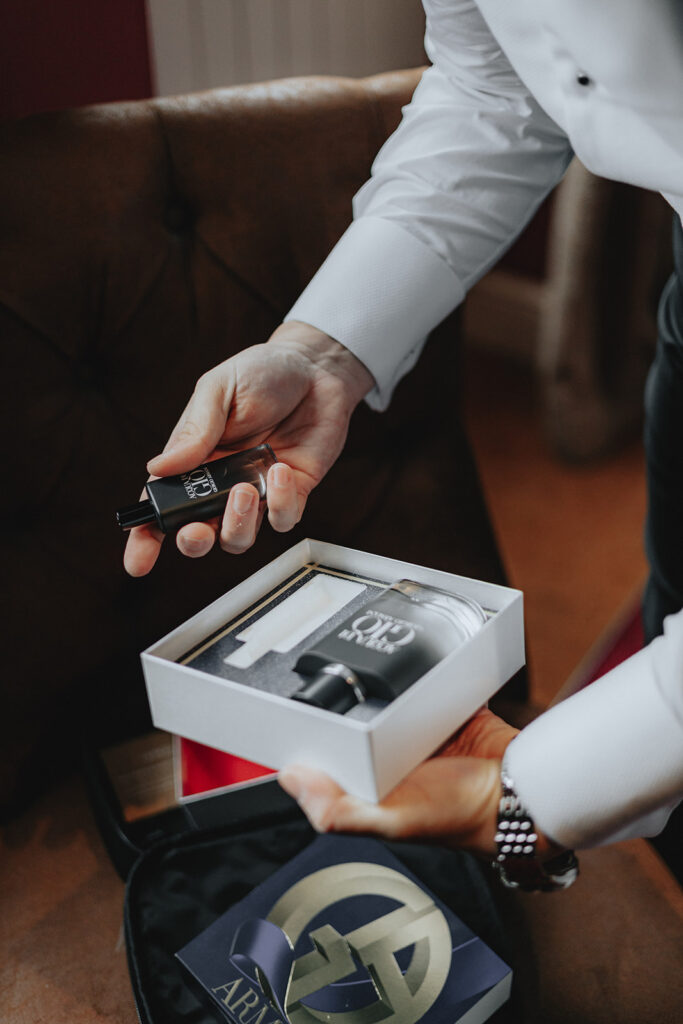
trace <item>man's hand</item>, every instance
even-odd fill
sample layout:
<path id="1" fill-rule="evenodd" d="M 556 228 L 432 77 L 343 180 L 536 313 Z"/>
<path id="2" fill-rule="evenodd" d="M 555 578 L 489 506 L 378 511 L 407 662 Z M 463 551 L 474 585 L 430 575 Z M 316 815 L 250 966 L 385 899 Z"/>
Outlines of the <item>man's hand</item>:
<path id="1" fill-rule="evenodd" d="M 340 454 L 346 439 L 350 417 L 357 404 L 375 383 L 370 373 L 348 350 L 325 334 L 306 324 L 288 322 L 275 331 L 268 343 L 243 350 L 201 377 L 162 454 L 149 461 L 147 468 L 152 477 L 167 476 L 189 471 L 206 460 L 268 441 L 280 461 L 268 472 L 266 501 L 269 521 L 276 531 L 288 531 L 300 520 L 308 495 Z M 245 552 L 253 543 L 264 513 L 255 488 L 245 483 L 232 488 L 222 521 L 188 524 L 178 531 L 176 542 L 179 550 L 190 558 L 207 554 L 218 536 L 221 547 L 231 553 Z M 124 557 L 125 569 L 133 576 L 142 576 L 153 568 L 164 536 L 155 526 L 145 525 L 131 530 Z"/>
<path id="2" fill-rule="evenodd" d="M 371 804 L 349 795 L 325 774 L 299 765 L 288 766 L 280 772 L 279 780 L 284 789 L 298 801 L 314 828 L 321 832 L 350 832 L 378 835 L 391 839 L 415 839 L 436 841 L 490 857 L 494 855 L 498 805 L 501 794 L 500 765 L 504 750 L 518 731 L 484 707 L 435 755 L 417 767 L 378 805 Z M 539 853 L 543 853 L 545 841 L 539 836 Z"/>

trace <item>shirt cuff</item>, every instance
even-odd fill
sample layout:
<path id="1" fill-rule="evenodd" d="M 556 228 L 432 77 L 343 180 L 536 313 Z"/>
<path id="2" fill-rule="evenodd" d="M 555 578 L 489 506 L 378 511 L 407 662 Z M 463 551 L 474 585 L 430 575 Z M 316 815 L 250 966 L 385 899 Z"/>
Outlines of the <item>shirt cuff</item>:
<path id="1" fill-rule="evenodd" d="M 444 261 L 407 231 L 392 222 L 370 216 L 360 218 L 352 223 L 285 318 L 304 322 L 324 332 L 348 348 L 367 368 L 375 379 L 376 386 L 365 399 L 371 407 L 380 411 L 388 407 L 395 384 L 414 366 L 429 332 L 463 300 L 465 289 Z"/>
<path id="2" fill-rule="evenodd" d="M 655 652 L 667 641 L 662 637 L 581 691 L 546 712 L 528 726 L 507 746 L 505 764 L 519 797 L 540 829 L 558 843 L 568 848 L 584 848 L 639 835 L 654 834 L 663 827 L 670 811 L 683 794 L 683 728 L 675 711 L 663 697 L 657 681 Z"/>

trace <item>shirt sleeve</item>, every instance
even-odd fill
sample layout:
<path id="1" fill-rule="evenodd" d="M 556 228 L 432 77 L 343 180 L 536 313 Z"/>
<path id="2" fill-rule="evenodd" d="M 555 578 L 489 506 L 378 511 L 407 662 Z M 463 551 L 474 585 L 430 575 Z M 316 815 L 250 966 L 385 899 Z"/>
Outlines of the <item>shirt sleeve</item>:
<path id="1" fill-rule="evenodd" d="M 540 829 L 562 845 L 572 848 L 588 847 L 627 838 L 655 834 L 663 828 L 672 809 L 683 798 L 683 610 L 665 621 L 664 635 L 595 682 L 542 715 L 516 737 L 507 749 L 505 763 L 517 792 Z"/>
<path id="2" fill-rule="evenodd" d="M 367 401 L 378 410 L 388 406 L 394 385 L 416 362 L 428 333 L 459 304 L 468 289 L 499 259 L 567 168 L 572 154 L 567 137 L 539 106 L 509 64 L 473 0 L 426 0 L 427 27 L 425 45 L 432 66 L 425 72 L 396 132 L 389 138 L 373 163 L 372 175 L 354 199 L 354 222 L 285 318 L 313 324 L 345 345 L 367 366 L 377 382 Z"/>

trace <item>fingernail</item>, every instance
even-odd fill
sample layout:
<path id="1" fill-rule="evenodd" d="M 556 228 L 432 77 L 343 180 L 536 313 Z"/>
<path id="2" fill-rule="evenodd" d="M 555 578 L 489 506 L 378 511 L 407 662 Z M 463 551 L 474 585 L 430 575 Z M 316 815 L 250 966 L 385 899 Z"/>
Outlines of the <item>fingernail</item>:
<path id="1" fill-rule="evenodd" d="M 235 489 L 234 493 L 233 506 L 236 512 L 241 515 L 247 513 L 250 509 L 253 502 L 253 492 L 246 489 Z"/>
<path id="2" fill-rule="evenodd" d="M 278 463 L 273 467 L 272 480 L 277 487 L 285 487 L 289 485 L 290 479 L 290 472 L 288 467 L 282 463 Z"/>
<path id="3" fill-rule="evenodd" d="M 210 546 L 206 540 L 183 539 L 183 547 L 186 554 L 193 555 L 199 555 L 204 553 Z"/>

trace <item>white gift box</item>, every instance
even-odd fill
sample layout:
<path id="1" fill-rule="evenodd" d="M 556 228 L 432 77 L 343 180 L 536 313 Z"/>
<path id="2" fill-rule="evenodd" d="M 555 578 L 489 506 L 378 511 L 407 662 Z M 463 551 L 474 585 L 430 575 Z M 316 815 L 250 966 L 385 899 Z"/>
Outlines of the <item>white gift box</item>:
<path id="1" fill-rule="evenodd" d="M 370 802 L 380 800 L 413 768 L 440 746 L 524 664 L 523 603 L 521 591 L 310 539 L 302 541 L 143 652 L 141 656 L 154 726 L 276 769 L 291 763 L 306 764 L 327 772 L 348 791 Z M 342 716 L 288 698 L 305 680 L 292 670 L 299 654 L 339 621 L 370 598 L 373 591 L 404 578 L 476 599 L 488 614 L 480 630 L 444 658 L 390 704 L 369 701 Z"/>

